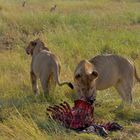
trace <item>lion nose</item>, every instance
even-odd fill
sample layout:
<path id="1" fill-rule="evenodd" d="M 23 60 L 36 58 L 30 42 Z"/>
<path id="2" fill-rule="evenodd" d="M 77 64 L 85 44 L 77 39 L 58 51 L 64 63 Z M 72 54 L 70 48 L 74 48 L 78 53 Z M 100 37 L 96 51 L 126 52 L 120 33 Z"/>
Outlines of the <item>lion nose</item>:
<path id="1" fill-rule="evenodd" d="M 91 104 L 92 105 L 95 101 L 97 99 L 93 98 L 87 98 L 87 100 L 86 98 L 87 102 Z"/>
<path id="2" fill-rule="evenodd" d="M 28 49 L 26 49 L 26 53 L 29 55 L 30 54 Z"/>

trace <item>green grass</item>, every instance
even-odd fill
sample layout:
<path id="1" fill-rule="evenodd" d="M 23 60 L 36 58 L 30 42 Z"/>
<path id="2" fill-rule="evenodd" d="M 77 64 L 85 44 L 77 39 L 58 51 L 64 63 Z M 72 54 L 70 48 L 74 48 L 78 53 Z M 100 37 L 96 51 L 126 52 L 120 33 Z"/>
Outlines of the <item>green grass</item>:
<path id="1" fill-rule="evenodd" d="M 78 140 L 103 139 L 95 134 L 79 134 L 73 131 L 66 129 L 52 120 L 48 119 L 46 115 L 46 106 L 59 103 L 63 100 L 68 101 L 72 106 L 75 96 L 75 92 L 65 87 L 57 87 L 53 89 L 47 99 L 45 99 L 41 93 L 39 97 L 34 96 L 31 88 L 30 75 L 29 76 L 31 58 L 25 54 L 25 49 L 30 40 L 40 37 L 50 49 L 54 53 L 59 57 L 62 65 L 61 74 L 61 80 L 73 80 L 73 72 L 78 62 L 83 59 L 88 59 L 98 54 L 107 53 L 112 53 L 121 55 L 132 60 L 136 66 L 140 76 L 140 4 L 139 0 L 52 0 L 28 0 L 26 6 L 22 8 L 22 2 L 18 0 L 0 0 L 0 140 L 7 140 L 11 139 L 18 140 L 24 139 L 35 140 L 51 140 L 55 139 L 60 140 Z M 140 139 L 140 88 L 138 83 L 134 89 L 134 99 L 133 108 L 127 108 L 119 110 L 115 108 L 122 102 L 118 94 L 113 88 L 98 92 L 97 101 L 100 105 L 95 107 L 95 118 L 98 122 L 102 121 L 106 122 L 115 120 L 125 127 L 122 132 L 114 132 L 109 134 L 109 138 L 113 140 L 120 139 L 124 140 L 130 139 L 136 140 Z M 51 13 L 49 11 L 52 4 L 57 4 L 57 8 L 55 12 Z"/>

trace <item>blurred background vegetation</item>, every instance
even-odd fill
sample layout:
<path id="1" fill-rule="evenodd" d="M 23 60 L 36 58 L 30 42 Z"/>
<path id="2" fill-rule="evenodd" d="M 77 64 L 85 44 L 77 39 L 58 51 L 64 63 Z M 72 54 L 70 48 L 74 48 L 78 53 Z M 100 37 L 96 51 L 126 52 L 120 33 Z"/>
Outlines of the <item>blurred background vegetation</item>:
<path id="1" fill-rule="evenodd" d="M 10 139 L 17 140 L 32 139 L 51 140 L 55 139 L 60 140 L 80 140 L 103 139 L 95 134 L 78 134 L 73 131 L 66 129 L 52 120 L 48 119 L 46 115 L 46 107 L 55 103 L 59 103 L 63 100 L 67 101 L 72 105 L 75 98 L 75 92 L 66 87 L 57 87 L 51 90 L 51 92 L 47 99 L 44 98 L 41 89 L 40 92 L 40 96 L 34 97 L 31 87 L 30 74 L 29 76 L 31 57 L 26 55 L 25 49 L 29 42 L 30 41 L 37 38 L 41 38 L 51 51 L 59 57 L 62 66 L 61 73 L 61 80 L 68 80 L 73 81 L 73 73 L 76 66 L 80 60 L 91 58 L 98 54 L 102 54 L 111 53 L 121 55 L 133 61 L 140 75 L 140 0 L 26 0 L 24 7 L 22 0 L 0 0 L 0 139 L 8 140 Z M 114 120 L 119 122 L 125 128 L 123 132 L 114 132 L 109 134 L 109 139 L 119 140 L 131 139 L 140 140 L 140 86 L 137 84 L 134 89 L 134 102 L 133 109 L 128 108 L 120 110 L 115 108 L 122 102 L 118 94 L 113 88 L 98 92 L 97 101 L 99 105 L 95 109 L 95 120 L 105 122 Z M 56 10 L 50 11 L 51 7 L 56 4 Z"/>

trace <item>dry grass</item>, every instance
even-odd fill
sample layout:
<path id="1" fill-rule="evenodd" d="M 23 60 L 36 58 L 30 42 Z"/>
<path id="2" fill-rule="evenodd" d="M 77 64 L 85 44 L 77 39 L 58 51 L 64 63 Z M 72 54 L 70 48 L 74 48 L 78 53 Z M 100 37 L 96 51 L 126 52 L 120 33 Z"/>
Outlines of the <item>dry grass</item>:
<path id="1" fill-rule="evenodd" d="M 30 66 L 30 57 L 25 54 L 25 48 L 30 40 L 40 37 L 48 46 L 60 59 L 62 65 L 61 74 L 61 80 L 73 80 L 73 72 L 77 63 L 82 59 L 88 59 L 98 54 L 105 53 L 112 53 L 121 55 L 134 61 L 140 75 L 140 72 L 140 14 L 140 4 L 138 0 L 93 0 L 95 1 L 87 0 L 64 0 L 55 0 L 51 1 L 47 0 L 29 0 L 23 8 L 21 1 L 13 0 L 0 0 L 0 76 L 0 139 L 12 139 L 16 140 L 23 139 L 39 139 L 43 140 L 47 139 L 68 140 L 79 140 L 102 139 L 101 137 L 93 134 L 78 134 L 71 130 L 67 130 L 47 117 L 45 111 L 48 105 L 61 102 L 62 100 L 66 100 L 72 104 L 75 96 L 75 93 L 66 87 L 57 87 L 51 91 L 50 95 L 46 101 L 42 94 L 38 97 L 34 97 L 31 89 L 31 85 L 29 76 Z M 110 133 L 108 139 L 116 140 L 121 139 L 139 139 L 140 135 L 140 91 L 139 84 L 134 87 L 134 104 L 133 108 L 118 110 L 116 108 L 121 102 L 118 93 L 112 88 L 104 91 L 98 92 L 97 102 L 102 106 L 97 106 L 95 110 L 95 119 L 98 121 L 104 121 L 113 120 L 117 121 L 125 127 L 124 132 L 118 132 Z M 56 11 L 50 13 L 50 8 L 53 4 L 57 4 Z"/>

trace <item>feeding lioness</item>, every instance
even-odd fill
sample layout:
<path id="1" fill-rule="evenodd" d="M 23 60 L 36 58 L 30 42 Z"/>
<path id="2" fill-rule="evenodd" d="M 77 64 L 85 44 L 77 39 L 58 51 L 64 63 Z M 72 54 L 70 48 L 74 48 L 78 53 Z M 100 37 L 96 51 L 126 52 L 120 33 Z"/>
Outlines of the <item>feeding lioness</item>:
<path id="1" fill-rule="evenodd" d="M 134 83 L 134 78 L 136 78 L 140 83 L 140 79 L 137 74 L 135 66 L 128 60 L 124 58 L 117 55 L 99 55 L 89 60 L 82 60 L 78 65 L 75 70 L 74 75 L 75 88 L 78 94 L 79 98 L 82 98 L 88 100 L 86 101 L 91 101 L 95 100 L 96 96 L 96 89 L 99 90 L 107 89 L 108 88 L 112 86 L 114 86 L 120 95 L 123 101 L 123 103 L 127 103 L 131 104 L 132 102 L 132 90 Z"/>
<path id="2" fill-rule="evenodd" d="M 55 82 L 60 86 L 66 84 L 71 88 L 73 88 L 71 83 L 69 82 L 60 82 L 59 78 L 60 70 L 60 65 L 58 60 L 56 56 L 52 53 L 49 50 L 40 39 L 36 39 L 36 40 L 31 41 L 26 49 L 26 53 L 32 56 L 31 68 L 31 72 L 30 72 L 32 87 L 35 95 L 39 94 L 38 93 L 38 89 L 37 80 L 38 77 L 40 79 L 43 90 L 45 94 L 49 92 L 49 83 L 51 78 L 54 77 Z"/>

